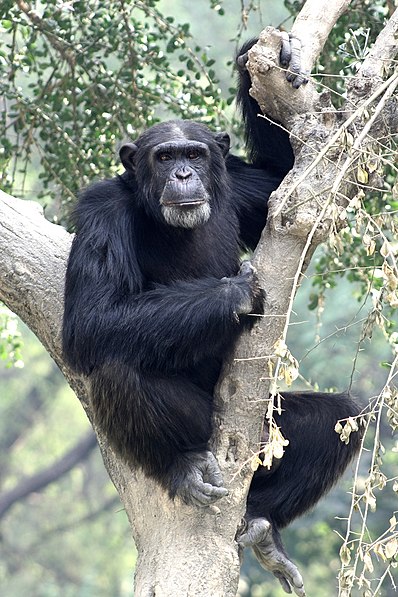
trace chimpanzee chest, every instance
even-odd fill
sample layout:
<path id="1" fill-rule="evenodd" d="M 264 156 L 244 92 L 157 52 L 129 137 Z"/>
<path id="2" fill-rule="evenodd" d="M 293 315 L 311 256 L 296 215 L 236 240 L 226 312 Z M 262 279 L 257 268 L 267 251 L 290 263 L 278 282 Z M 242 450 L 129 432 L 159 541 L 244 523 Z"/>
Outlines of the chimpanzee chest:
<path id="1" fill-rule="evenodd" d="M 214 277 L 219 279 L 236 275 L 239 268 L 239 245 L 237 231 L 233 228 L 219 230 L 215 233 L 212 225 L 207 225 L 194 230 L 184 230 L 168 227 L 165 231 L 153 229 L 149 234 L 141 235 L 138 253 L 140 267 L 145 280 L 149 283 L 169 284 L 174 281 L 195 279 L 207 277 Z"/>

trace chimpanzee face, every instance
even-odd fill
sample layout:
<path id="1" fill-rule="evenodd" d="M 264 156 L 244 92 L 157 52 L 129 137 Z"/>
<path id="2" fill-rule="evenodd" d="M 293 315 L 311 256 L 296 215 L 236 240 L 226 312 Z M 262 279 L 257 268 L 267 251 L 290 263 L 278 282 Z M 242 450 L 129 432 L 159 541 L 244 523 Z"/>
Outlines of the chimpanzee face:
<path id="1" fill-rule="evenodd" d="M 139 188 L 140 198 L 146 202 L 146 206 L 157 218 L 160 214 L 164 222 L 171 226 L 191 229 L 202 225 L 207 222 L 211 215 L 215 183 L 215 179 L 219 178 L 218 170 L 222 161 L 222 168 L 225 169 L 225 157 L 229 147 L 229 137 L 224 134 L 214 134 L 205 127 L 196 123 L 189 123 L 190 129 L 202 134 L 203 140 L 190 139 L 187 131 L 179 129 L 185 125 L 171 123 L 173 130 L 163 130 L 164 125 L 155 125 L 138 139 L 136 144 L 130 143 L 123 145 L 120 150 L 120 156 L 125 169 L 133 172 Z M 211 172 L 217 167 L 217 175 Z"/>
<path id="2" fill-rule="evenodd" d="M 158 182 L 159 201 L 163 216 L 167 223 L 173 226 L 188 228 L 194 228 L 204 223 L 209 219 L 211 211 L 209 192 L 206 187 L 209 180 L 210 158 L 210 151 L 208 146 L 201 142 L 185 140 L 176 140 L 176 141 L 161 143 L 153 148 L 151 158 L 154 173 Z"/>

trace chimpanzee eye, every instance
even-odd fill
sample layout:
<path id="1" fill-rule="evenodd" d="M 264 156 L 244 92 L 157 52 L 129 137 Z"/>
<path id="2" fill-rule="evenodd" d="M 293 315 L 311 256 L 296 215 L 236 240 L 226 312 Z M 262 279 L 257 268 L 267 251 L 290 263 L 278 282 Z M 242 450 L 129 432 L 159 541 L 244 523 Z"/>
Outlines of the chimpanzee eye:
<path id="1" fill-rule="evenodd" d="M 168 161 L 172 159 L 170 154 L 168 153 L 159 153 L 157 157 L 159 161 Z"/>
<path id="2" fill-rule="evenodd" d="M 190 150 L 188 154 L 188 159 L 192 160 L 197 159 L 200 155 L 199 151 L 195 150 Z"/>

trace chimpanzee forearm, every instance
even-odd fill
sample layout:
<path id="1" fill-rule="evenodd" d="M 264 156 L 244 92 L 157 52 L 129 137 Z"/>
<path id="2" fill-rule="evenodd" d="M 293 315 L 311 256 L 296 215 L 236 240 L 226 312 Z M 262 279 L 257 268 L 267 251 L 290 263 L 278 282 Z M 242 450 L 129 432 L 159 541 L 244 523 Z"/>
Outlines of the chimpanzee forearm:
<path id="1" fill-rule="evenodd" d="M 204 357 L 221 356 L 233 342 L 242 329 L 242 316 L 251 312 L 258 295 L 257 308 L 261 306 L 261 295 L 251 266 L 245 264 L 237 276 L 223 279 L 208 278 L 184 282 L 177 282 L 169 286 L 159 285 L 155 288 L 115 303 L 111 296 L 102 296 L 95 310 L 90 305 L 93 298 L 86 296 L 76 298 L 81 304 L 80 309 L 73 308 L 79 315 L 74 321 L 72 345 L 67 333 L 63 340 L 67 355 L 71 355 L 74 367 L 87 373 L 103 364 L 102 355 L 107 354 L 107 362 L 121 361 L 140 368 L 161 370 L 160 364 L 167 358 L 168 365 L 176 369 L 186 368 L 198 362 Z"/>
<path id="2" fill-rule="evenodd" d="M 242 281 L 233 279 L 218 280 L 209 278 L 192 282 L 179 282 L 171 286 L 161 286 L 136 296 L 122 307 L 110 314 L 104 327 L 104 332 L 108 339 L 108 346 L 111 351 L 120 352 L 132 362 L 136 362 L 140 368 L 155 367 L 168 355 L 168 363 L 179 368 L 191 365 L 193 359 L 198 360 L 210 354 L 217 354 L 224 348 L 230 345 L 240 328 L 239 314 L 251 311 L 251 298 Z"/>

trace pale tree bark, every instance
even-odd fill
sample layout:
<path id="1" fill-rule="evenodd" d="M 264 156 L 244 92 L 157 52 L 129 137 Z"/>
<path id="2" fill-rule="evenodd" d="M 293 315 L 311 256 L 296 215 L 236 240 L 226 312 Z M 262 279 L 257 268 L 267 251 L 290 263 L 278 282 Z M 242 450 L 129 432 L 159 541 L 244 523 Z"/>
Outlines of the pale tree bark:
<path id="1" fill-rule="evenodd" d="M 293 298 L 300 279 L 317 245 L 325 239 L 333 225 L 336 199 L 343 206 L 356 189 L 337 168 L 349 157 L 341 139 L 349 121 L 356 121 L 357 131 L 362 131 L 367 125 L 359 106 L 367 102 L 372 93 L 379 99 L 384 97 L 383 118 L 377 117 L 370 124 L 382 133 L 397 128 L 396 106 L 385 94 L 392 93 L 393 77 L 388 85 L 370 80 L 365 67 L 355 80 L 369 85 L 361 95 L 353 82 L 347 103 L 350 107 L 349 118 L 345 112 L 337 113 L 326 94 L 319 96 L 312 81 L 296 91 L 287 83 L 279 65 L 280 37 L 276 30 L 266 29 L 259 42 L 250 52 L 249 67 L 253 83 L 253 93 L 266 113 L 275 118 L 291 132 L 296 158 L 295 167 L 272 197 L 268 222 L 255 255 L 254 261 L 267 296 L 265 314 L 260 324 L 240 340 L 233 357 L 227 365 L 218 389 L 218 398 L 222 408 L 217 420 L 214 447 L 229 493 L 217 506 L 206 510 L 190 508 L 177 501 L 173 503 L 153 481 L 148 479 L 138 470 L 131 470 L 115 456 L 102 435 L 96 430 L 106 467 L 118 491 L 128 516 L 139 555 L 136 573 L 136 595 L 140 597 L 194 596 L 199 597 L 233 597 L 236 593 L 240 567 L 235 534 L 245 508 L 245 500 L 252 474 L 250 458 L 259 448 L 259 441 L 270 383 L 269 360 L 276 370 L 280 364 L 274 348 L 276 341 L 285 336 Z M 46 221 L 36 206 L 1 194 L 0 199 L 0 298 L 28 324 L 60 367 L 92 420 L 87 379 L 77 377 L 62 362 L 60 337 L 64 275 L 72 237 L 61 228 Z M 294 34 L 307 41 L 302 52 L 305 67 L 310 70 L 319 54 L 334 23 L 348 5 L 348 1 L 308 0 L 294 26 Z M 384 52 L 382 58 L 375 50 L 370 68 L 373 74 L 380 64 L 396 55 L 394 25 L 379 46 Z"/>

